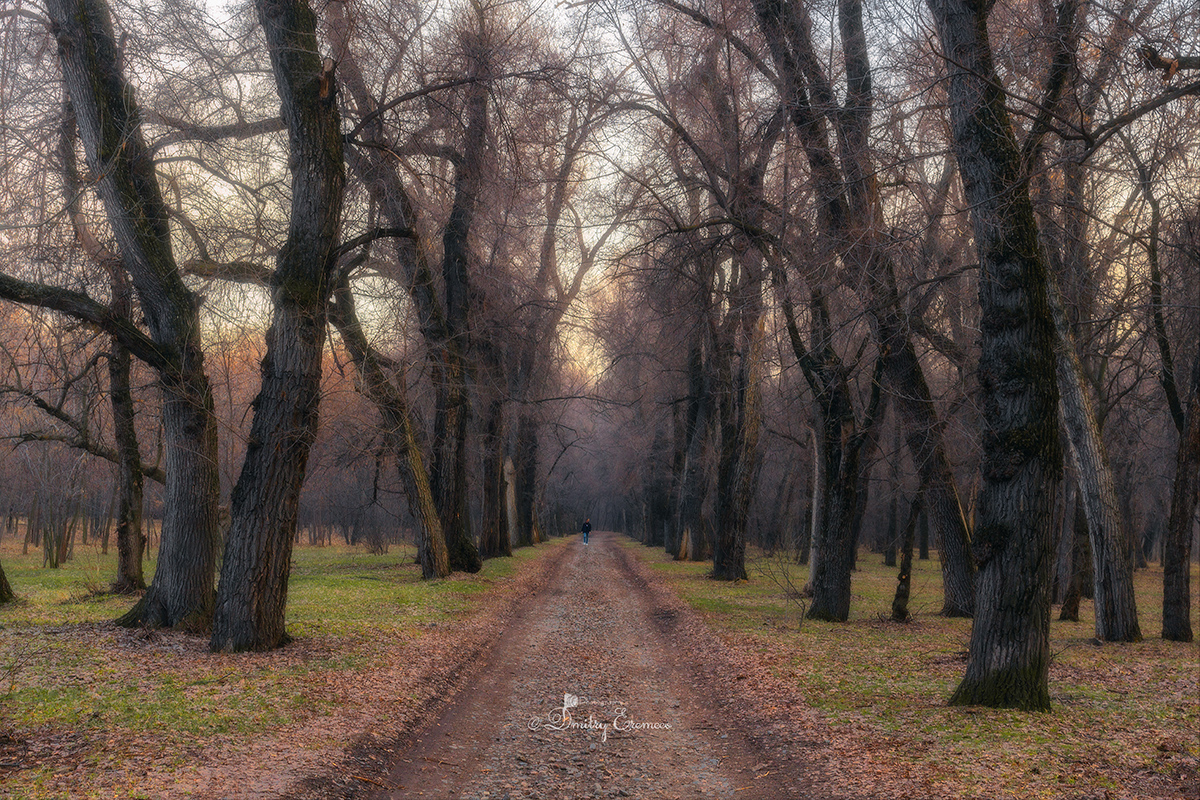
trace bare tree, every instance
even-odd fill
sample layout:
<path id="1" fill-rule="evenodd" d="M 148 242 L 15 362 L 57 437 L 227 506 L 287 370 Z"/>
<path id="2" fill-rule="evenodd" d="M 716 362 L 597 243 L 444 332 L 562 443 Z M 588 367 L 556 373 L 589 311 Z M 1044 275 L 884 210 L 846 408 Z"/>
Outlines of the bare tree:
<path id="1" fill-rule="evenodd" d="M 1057 427 L 1058 395 L 1056 390 L 1053 319 L 1047 289 L 1048 271 L 1028 190 L 1022 182 L 1020 152 L 993 61 L 987 23 L 989 5 L 960 0 L 930 0 L 949 75 L 949 104 L 954 150 L 971 213 L 980 265 L 981 347 L 979 374 L 984 406 L 984 457 L 974 549 L 980 564 L 976 608 L 966 675 L 951 699 L 952 704 L 976 704 L 1048 710 L 1049 629 L 1052 502 L 1063 465 Z"/>
<path id="2" fill-rule="evenodd" d="M 300 491 L 317 426 L 328 303 L 335 284 L 345 173 L 333 59 L 320 57 L 316 39 L 316 17 L 305 0 L 290 2 L 263 0 L 256 5 L 271 56 L 272 67 L 289 136 L 289 156 L 293 174 L 291 211 L 287 240 L 281 248 L 271 283 L 275 311 L 262 364 L 262 386 L 254 403 L 255 415 L 243 468 L 231 498 L 231 525 L 227 537 L 210 647 L 216 651 L 267 650 L 286 643 L 285 610 Z"/>
<path id="3" fill-rule="evenodd" d="M 147 595 L 120 621 L 124 623 L 205 629 L 211 620 L 217 535 L 216 430 L 212 414 L 213 400 L 203 364 L 196 298 L 183 282 L 172 251 L 167 211 L 141 131 L 139 109 L 121 70 L 109 9 L 102 0 L 57 0 L 48 4 L 65 80 L 88 161 L 121 253 L 151 332 L 147 338 L 131 324 L 85 297 L 51 287 L 23 285 L 6 277 L 2 282 L 8 299 L 42 305 L 78 315 L 109 328 L 136 354 L 158 370 L 163 394 L 163 422 L 166 444 L 166 510 L 158 568 Z"/>

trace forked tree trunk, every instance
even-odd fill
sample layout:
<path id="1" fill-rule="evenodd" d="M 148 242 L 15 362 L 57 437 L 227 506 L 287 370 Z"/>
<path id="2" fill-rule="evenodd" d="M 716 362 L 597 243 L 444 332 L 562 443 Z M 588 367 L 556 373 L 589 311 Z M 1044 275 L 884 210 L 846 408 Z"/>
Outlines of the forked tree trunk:
<path id="1" fill-rule="evenodd" d="M 138 107 L 119 67 L 119 56 L 109 12 L 104 0 L 54 0 L 46 5 L 58 39 L 60 62 L 90 168 L 120 250 L 122 263 L 129 272 L 157 350 L 152 353 L 138 352 L 158 370 L 162 389 L 166 479 L 162 539 L 154 580 L 140 603 L 118 621 L 122 624 L 206 629 L 211 621 L 215 561 L 218 538 L 217 502 L 219 489 L 216 429 L 210 388 L 204 371 L 196 297 L 185 287 L 172 252 L 167 208 L 160 193 L 153 162 L 142 138 Z"/>
<path id="2" fill-rule="evenodd" d="M 445 305 L 438 295 L 434 272 L 418 234 L 417 214 L 385 146 L 354 146 L 345 150 L 348 166 L 363 183 L 389 227 L 409 231 L 409 237 L 395 239 L 397 259 L 418 315 L 436 398 L 430 459 L 425 470 L 441 516 L 439 525 L 452 569 L 476 573 L 483 565 L 471 536 L 467 512 L 466 427 L 469 405 L 466 389 L 466 341 L 469 337 L 468 242 L 482 165 L 482 150 L 487 143 L 487 91 L 482 81 L 468 87 L 468 129 L 460 165 L 456 170 L 454 202 L 443 236 L 443 277 L 445 284 Z M 360 139 L 372 143 L 383 139 L 381 117 L 372 113 L 378 104 L 369 93 L 349 41 L 350 24 L 341 2 L 330 2 L 327 7 L 331 23 L 330 32 L 349 93 L 363 118 Z M 474 65 L 481 72 L 487 72 L 478 64 Z"/>
<path id="3" fill-rule="evenodd" d="M 965 0 L 929 0 L 949 75 L 948 91 L 953 144 L 972 221 L 980 268 L 981 354 L 978 370 L 982 397 L 983 447 L 982 478 L 974 547 L 980 565 L 974 618 L 966 674 L 949 702 L 1037 710 L 1050 709 L 1048 685 L 1053 506 L 1062 467 L 1055 374 L 1054 323 L 1047 292 L 1048 266 L 1039 241 L 1035 217 L 1003 91 L 993 64 L 987 25 L 989 4 Z"/>
<path id="4" fill-rule="evenodd" d="M 259 0 L 258 17 L 267 39 L 283 119 L 288 126 L 293 179 L 288 237 L 279 254 L 272 283 L 274 310 L 261 367 L 262 379 L 242 470 L 231 497 L 231 524 L 227 539 L 210 648 L 215 651 L 269 650 L 286 643 L 285 614 L 298 507 L 309 454 L 317 429 L 328 305 L 332 290 L 345 181 L 341 131 L 332 61 L 322 64 L 316 41 L 316 17 L 306 0 Z"/>
<path id="5" fill-rule="evenodd" d="M 1163 638 L 1174 641 L 1191 642 L 1193 638 L 1190 616 L 1191 611 L 1190 592 L 1191 547 L 1195 514 L 1200 491 L 1200 354 L 1198 354 L 1193 368 L 1184 426 L 1180 436 L 1163 559 L 1164 575 Z"/>
<path id="6" fill-rule="evenodd" d="M 869 52 L 863 25 L 861 0 L 839 0 L 837 13 L 846 79 L 846 104 L 840 108 L 828 77 L 815 56 L 812 41 L 812 21 L 804 4 L 795 1 L 755 0 L 755 11 L 779 74 L 782 95 L 804 146 L 818 203 L 819 229 L 843 261 L 860 269 L 869 290 L 868 309 L 883 358 L 884 369 L 898 417 L 904 420 L 908 445 L 927 491 L 926 508 L 940 538 L 945 592 L 944 613 L 950 616 L 971 616 L 974 606 L 974 565 L 970 555 L 970 536 L 944 446 L 941 423 L 905 320 L 885 230 L 883 207 L 869 142 L 873 104 L 873 94 Z M 839 152 L 836 160 L 822 113 L 836 129 Z"/>
<path id="7" fill-rule="evenodd" d="M 1111 471 L 1084 386 L 1081 370 L 1056 287 L 1052 284 L 1046 288 L 1051 301 L 1056 331 L 1056 374 L 1060 396 L 1059 414 L 1075 470 L 1079 502 L 1086 516 L 1093 562 L 1095 617 L 1095 637 L 1103 641 L 1136 642 L 1142 639 L 1138 620 L 1128 539 L 1118 507 Z"/>
<path id="8" fill-rule="evenodd" d="M 826 390 L 815 398 L 814 407 L 818 420 L 815 433 L 821 437 L 820 503 L 810 556 L 810 586 L 812 602 L 805 616 L 810 619 L 843 622 L 849 619 L 854 546 L 852 525 L 860 479 L 859 460 L 865 440 L 864 432 L 858 429 L 843 368 L 838 364 L 827 364 L 823 370 L 826 374 L 822 382 Z M 869 428 L 880 403 L 879 366 L 877 362 L 873 383 L 872 398 L 863 428 Z"/>

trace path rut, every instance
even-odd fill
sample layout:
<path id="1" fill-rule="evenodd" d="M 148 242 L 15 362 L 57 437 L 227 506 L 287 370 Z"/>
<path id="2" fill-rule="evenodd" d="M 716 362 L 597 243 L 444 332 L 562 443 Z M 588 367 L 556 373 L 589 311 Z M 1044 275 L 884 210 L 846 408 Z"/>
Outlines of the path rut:
<path id="1" fill-rule="evenodd" d="M 589 546 L 575 541 L 551 563 L 545 589 L 518 612 L 475 675 L 438 721 L 429 727 L 391 769 L 383 797 L 512 800 L 520 798 L 726 798 L 771 800 L 800 797 L 799 786 L 755 747 L 750 738 L 721 713 L 713 688 L 684 656 L 675 639 L 674 610 L 659 605 L 613 533 L 594 532 Z"/>

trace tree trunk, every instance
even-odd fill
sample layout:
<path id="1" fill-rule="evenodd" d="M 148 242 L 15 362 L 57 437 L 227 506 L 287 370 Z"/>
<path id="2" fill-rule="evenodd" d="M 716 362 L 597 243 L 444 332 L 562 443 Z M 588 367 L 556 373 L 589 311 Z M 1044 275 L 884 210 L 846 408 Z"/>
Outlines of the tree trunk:
<path id="1" fill-rule="evenodd" d="M 435 393 L 435 408 L 428 477 L 439 510 L 441 535 L 447 547 L 450 566 L 454 570 L 477 572 L 483 564 L 471 538 L 467 508 L 467 455 L 465 438 L 468 412 L 466 349 L 469 332 L 468 242 L 482 166 L 482 151 L 487 142 L 487 91 L 482 80 L 469 86 L 467 136 L 455 177 L 454 202 L 443 235 L 443 278 L 445 282 L 445 308 L 438 296 L 434 272 L 419 239 L 416 210 L 385 147 L 351 147 L 345 151 L 348 164 L 378 206 L 382 218 L 394 229 L 407 231 L 408 236 L 396 238 L 396 255 L 417 312 Z M 348 40 L 349 24 L 340 1 L 328 4 L 334 48 L 339 53 L 346 86 L 360 114 L 369 115 L 378 105 L 368 91 Z M 360 139 L 371 142 L 382 136 L 380 118 L 376 115 L 365 123 Z M 479 59 L 472 67 L 476 78 L 486 78 L 487 68 Z"/>
<path id="2" fill-rule="evenodd" d="M 539 442 L 537 421 L 531 414 L 521 413 L 518 419 L 514 465 L 515 469 L 516 529 L 511 535 L 517 546 L 528 546 L 534 543 L 535 516 L 534 511 L 537 488 L 538 458 Z"/>
<path id="3" fill-rule="evenodd" d="M 1137 642 L 1142 640 L 1137 614 L 1128 536 L 1123 528 L 1109 464 L 1083 383 L 1081 370 L 1056 287 L 1051 283 L 1047 288 L 1053 311 L 1056 330 L 1056 374 L 1060 397 L 1059 412 L 1076 475 L 1079 501 L 1086 515 L 1093 561 L 1095 616 L 1095 637 L 1103 641 Z"/>
<path id="4" fill-rule="evenodd" d="M 891 495 L 888 506 L 888 520 L 887 537 L 884 549 L 884 566 L 895 567 L 897 563 L 897 555 L 899 531 L 897 515 L 898 515 L 898 498 L 900 490 L 898 469 L 894 469 L 891 490 Z"/>
<path id="5" fill-rule="evenodd" d="M 1079 602 L 1085 596 L 1089 587 L 1094 587 L 1093 566 L 1088 526 L 1082 498 L 1077 495 L 1072 528 L 1073 545 L 1072 549 L 1070 578 L 1060 612 L 1060 621 L 1079 621 Z"/>
<path id="6" fill-rule="evenodd" d="M 357 315 L 354 300 L 347 280 L 344 275 L 335 292 L 335 301 L 331 306 L 329 315 L 357 369 L 359 391 L 376 405 L 383 423 L 387 443 L 392 450 L 410 511 L 419 522 L 418 551 L 424 579 L 440 578 L 450 575 L 449 557 L 441 525 L 441 519 L 407 399 L 404 371 L 399 369 L 393 383 L 385 372 L 386 359 L 369 345 Z"/>
<path id="7" fill-rule="evenodd" d="M 262 379 L 242 470 L 231 497 L 231 524 L 227 539 L 210 648 L 214 651 L 268 650 L 286 644 L 285 613 L 298 506 L 309 454 L 317 429 L 328 304 L 333 285 L 345 179 L 341 134 L 332 61 L 322 64 L 316 40 L 316 17 L 305 0 L 259 0 L 258 17 L 266 35 L 283 118 L 288 127 L 293 180 L 288 237 L 279 254 L 273 281 L 274 317 L 266 338 L 267 350 L 261 365 Z"/>
<path id="8" fill-rule="evenodd" d="M 214 576 L 219 539 L 218 514 L 217 433 L 209 383 L 201 371 L 182 384 L 164 384 L 163 435 L 165 444 L 164 472 L 167 477 L 163 501 L 164 514 L 161 526 L 156 568 L 150 587 L 140 601 L 116 623 L 129 627 L 174 627 L 199 632 L 207 631 L 211 623 L 214 600 Z"/>
<path id="9" fill-rule="evenodd" d="M 830 82 L 814 53 L 811 37 L 812 22 L 803 4 L 755 0 L 755 11 L 782 81 L 781 94 L 803 143 L 818 201 L 819 229 L 846 264 L 861 270 L 869 291 L 868 309 L 898 417 L 905 421 L 908 445 L 927 492 L 926 507 L 940 538 L 945 592 L 944 613 L 950 616 L 971 616 L 974 606 L 974 566 L 970 554 L 970 536 L 944 446 L 941 425 L 905 320 L 885 230 L 883 207 L 869 142 L 873 102 L 872 78 L 860 0 L 838 0 L 838 19 L 846 78 L 846 105 L 839 107 Z M 840 149 L 836 161 L 821 113 L 835 126 Z"/>
<path id="10" fill-rule="evenodd" d="M 162 538 L 155 578 L 142 601 L 118 621 L 122 624 L 206 629 L 212 619 L 214 558 L 218 539 L 217 502 L 219 489 L 216 429 L 211 392 L 204 370 L 196 299 L 183 283 L 171 249 L 168 215 L 141 132 L 139 114 L 132 89 L 122 76 L 110 14 L 104 0 L 54 0 L 46 5 L 55 29 L 64 76 L 91 172 L 98 177 L 96 185 L 157 349 L 155 355 L 162 388 L 166 476 Z"/>
<path id="11" fill-rule="evenodd" d="M 0 564 L 0 605 L 5 604 L 15 599 L 15 595 L 4 571 L 2 564 Z"/>
<path id="12" fill-rule="evenodd" d="M 968 0 L 929 0 L 949 74 L 948 92 L 954 150 L 971 216 L 980 268 L 981 356 L 978 369 L 982 397 L 983 445 L 982 479 L 974 551 L 980 565 L 975 612 L 966 674 L 949 702 L 1048 711 L 1049 626 L 1053 504 L 1062 468 L 1055 375 L 1054 322 L 1047 293 L 1048 271 L 1004 94 L 994 68 L 987 26 L 988 5 Z"/>
<path id="13" fill-rule="evenodd" d="M 512 555 L 508 518 L 504 447 L 503 402 L 498 398 L 492 400 L 489 404 L 483 441 L 483 525 L 480 533 L 479 552 L 483 558 Z"/>
<path id="14" fill-rule="evenodd" d="M 687 443 L 679 501 L 678 515 L 681 540 L 678 557 L 684 560 L 703 561 L 705 548 L 702 518 L 703 503 L 708 490 L 708 477 L 706 468 L 710 423 L 713 402 L 709 369 L 700 344 L 694 342 L 689 352 L 689 393 L 687 417 Z"/>
<path id="15" fill-rule="evenodd" d="M 923 497 L 923 492 L 918 492 L 911 505 L 903 536 L 901 562 L 897 585 L 892 604 L 892 620 L 898 622 L 908 622 L 911 618 L 908 608 L 910 598 L 914 536 L 918 517 L 920 516 Z"/>
<path id="16" fill-rule="evenodd" d="M 117 573 L 112 588 L 116 593 L 132 593 L 146 588 L 143 570 L 143 558 L 146 542 L 142 529 L 144 482 L 135 423 L 135 407 L 131 390 L 131 361 L 129 351 L 113 338 L 109 365 L 110 399 L 113 415 L 114 435 L 119 456 L 117 490 Z M 115 312 L 129 319 L 132 311 L 129 289 L 122 273 L 114 270 L 112 284 L 113 294 L 112 305 Z M 106 547 L 108 537 L 106 528 L 104 539 Z"/>
<path id="17" fill-rule="evenodd" d="M 842 622 L 848 620 L 851 596 L 852 548 L 852 521 L 858 489 L 858 462 L 861 438 L 854 435 L 855 421 L 848 393 L 848 386 L 844 380 L 832 380 L 830 392 L 816 400 L 818 418 L 817 433 L 821 438 L 821 508 L 818 527 L 814 528 L 810 567 L 812 602 L 805 617 L 811 619 Z"/>
<path id="18" fill-rule="evenodd" d="M 760 391 L 763 329 L 760 323 L 757 304 L 751 299 L 762 294 L 758 282 L 748 282 L 742 295 L 751 297 L 748 302 L 739 302 L 740 310 L 729 326 L 731 334 L 742 333 L 742 349 L 735 372 L 732 362 L 733 342 L 729 342 L 723 365 L 726 379 L 725 396 L 721 411 L 721 454 L 718 466 L 717 522 L 713 550 L 713 578 L 720 580 L 743 580 L 747 578 L 745 566 L 746 532 L 750 503 L 756 489 L 759 430 L 761 426 Z"/>
<path id="19" fill-rule="evenodd" d="M 1191 551 L 1195 513 L 1200 492 L 1200 353 L 1193 367 L 1184 425 L 1180 437 L 1163 560 L 1164 574 L 1163 639 L 1191 643 L 1193 636 L 1190 619 L 1190 585 Z"/>

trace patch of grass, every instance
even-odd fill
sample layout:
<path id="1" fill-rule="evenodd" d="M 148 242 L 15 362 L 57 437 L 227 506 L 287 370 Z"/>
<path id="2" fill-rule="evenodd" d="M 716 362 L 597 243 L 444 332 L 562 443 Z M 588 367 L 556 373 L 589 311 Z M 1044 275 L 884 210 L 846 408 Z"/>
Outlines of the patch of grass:
<path id="1" fill-rule="evenodd" d="M 808 568 L 757 556 L 748 560 L 749 581 L 730 584 L 708 579 L 709 564 L 680 562 L 630 541 L 626 544 L 736 646 L 792 685 L 829 723 L 855 735 L 897 737 L 909 743 L 903 751 L 951 781 L 963 797 L 1057 797 L 1064 786 L 1092 790 L 1115 789 L 1122 797 L 1168 796 L 1196 777 L 1200 756 L 1200 648 L 1153 638 L 1160 628 L 1162 572 L 1158 566 L 1137 572 L 1135 580 L 1141 626 L 1147 640 L 1138 644 L 1093 644 L 1093 607 L 1084 600 L 1076 623 L 1052 621 L 1051 714 L 1033 714 L 978 708 L 951 708 L 945 704 L 964 672 L 971 620 L 941 618 L 942 594 L 940 566 L 936 560 L 914 562 L 910 624 L 889 621 L 897 569 L 882 566 L 882 556 L 862 553 L 853 579 L 851 619 L 843 624 L 801 620 L 797 606 L 767 574 L 786 568 L 797 586 L 805 584 Z M 1146 788 L 1142 776 L 1148 771 L 1164 776 L 1167 794 Z M 1200 573 L 1194 572 L 1193 586 L 1200 585 Z M 1200 630 L 1200 613 L 1192 624 Z"/>
<path id="2" fill-rule="evenodd" d="M 138 755 L 125 741 L 151 742 L 161 754 L 179 753 L 179 768 L 186 766 L 185 753 L 211 741 L 234 742 L 276 731 L 320 713 L 339 713 L 339 695 L 325 687 L 372 674 L 397 641 L 409 642 L 465 619 L 475 610 L 481 592 L 511 579 L 523 563 L 545 556 L 547 548 L 523 548 L 510 558 L 488 560 L 478 575 L 455 575 L 445 580 L 421 581 L 413 547 L 392 546 L 387 554 L 372 555 L 355 546 L 298 547 L 294 550 L 286 626 L 295 643 L 271 654 L 209 654 L 206 639 L 170 632 L 126 631 L 110 623 L 133 604 L 135 598 L 95 593 L 115 576 L 115 554 L 101 554 L 98 548 L 77 546 L 75 557 L 56 570 L 42 568 L 40 551 L 22 555 L 19 541 L 0 544 L 0 559 L 20 601 L 0 607 L 0 731 L 32 739 L 67 732 L 83 735 L 92 743 L 110 743 L 84 758 L 98 758 L 109 771 L 137 761 Z M 45 764 L 3 776 L 8 796 L 52 797 L 57 791 L 45 783 L 57 773 Z"/>

